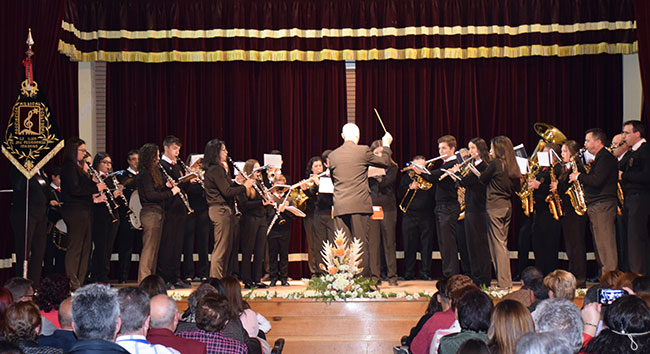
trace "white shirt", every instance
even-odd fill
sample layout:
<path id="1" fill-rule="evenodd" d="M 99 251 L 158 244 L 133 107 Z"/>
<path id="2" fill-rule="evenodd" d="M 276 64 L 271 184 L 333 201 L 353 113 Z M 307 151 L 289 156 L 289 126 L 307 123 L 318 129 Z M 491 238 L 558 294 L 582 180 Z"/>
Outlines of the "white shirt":
<path id="1" fill-rule="evenodd" d="M 122 335 L 117 337 L 115 343 L 119 345 L 132 354 L 146 354 L 150 353 L 157 354 L 180 354 L 180 352 L 175 349 L 167 347 L 157 344 L 154 345 L 147 341 L 145 336 L 139 335 Z"/>
<path id="2" fill-rule="evenodd" d="M 444 336 L 455 333 L 459 333 L 461 330 L 460 324 L 459 324 L 458 320 L 455 320 L 450 328 L 446 329 L 438 329 L 435 333 L 431 343 L 429 353 L 434 354 L 438 353 L 438 350 L 440 343 L 441 338 Z"/>
<path id="3" fill-rule="evenodd" d="M 128 167 L 127 170 L 128 171 L 135 175 L 139 174 L 138 173 L 138 171 L 134 171 L 131 167 Z"/>
<path id="4" fill-rule="evenodd" d="M 632 146 L 632 150 L 635 151 L 644 143 L 647 141 L 645 140 L 647 139 L 643 138 L 640 140 Z"/>
<path id="5" fill-rule="evenodd" d="M 175 165 L 175 161 L 172 161 L 170 158 L 163 154 L 161 158 L 161 160 L 168 162 L 168 163 L 173 165 L 174 163 Z"/>
<path id="6" fill-rule="evenodd" d="M 457 157 L 456 156 L 452 154 L 452 156 L 444 159 L 444 161 L 445 163 L 453 160 L 457 160 Z"/>

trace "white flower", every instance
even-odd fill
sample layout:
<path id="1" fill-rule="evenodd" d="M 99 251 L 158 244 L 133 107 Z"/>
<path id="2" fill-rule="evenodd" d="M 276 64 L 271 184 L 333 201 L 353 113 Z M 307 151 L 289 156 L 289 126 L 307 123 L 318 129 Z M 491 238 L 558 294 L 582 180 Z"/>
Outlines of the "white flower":
<path id="1" fill-rule="evenodd" d="M 406 298 L 406 300 L 410 301 L 413 300 L 413 296 L 411 295 L 407 295 Z"/>
<path id="2" fill-rule="evenodd" d="M 173 293 L 171 297 L 176 301 L 181 301 L 182 299 L 182 297 L 180 293 L 175 293 L 177 292 Z"/>

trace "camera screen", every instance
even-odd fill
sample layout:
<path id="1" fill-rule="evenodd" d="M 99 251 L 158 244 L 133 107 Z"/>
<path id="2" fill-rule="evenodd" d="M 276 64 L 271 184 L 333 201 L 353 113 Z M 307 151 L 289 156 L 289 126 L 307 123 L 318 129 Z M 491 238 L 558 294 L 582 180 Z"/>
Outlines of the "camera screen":
<path id="1" fill-rule="evenodd" d="M 604 305 L 608 305 L 611 304 L 617 299 L 622 296 L 626 294 L 626 291 L 621 289 L 600 289 L 598 293 L 599 297 L 599 303 Z"/>

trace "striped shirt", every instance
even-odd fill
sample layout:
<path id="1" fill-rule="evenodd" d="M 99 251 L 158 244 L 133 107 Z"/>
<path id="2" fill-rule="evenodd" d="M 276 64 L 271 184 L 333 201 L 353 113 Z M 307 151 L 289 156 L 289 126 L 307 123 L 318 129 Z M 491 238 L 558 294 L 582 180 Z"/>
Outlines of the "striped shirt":
<path id="1" fill-rule="evenodd" d="M 134 354 L 180 354 L 177 350 L 157 344 L 155 345 L 146 340 L 146 337 L 141 335 L 122 335 L 117 337 L 115 343 L 126 349 L 129 353 Z"/>

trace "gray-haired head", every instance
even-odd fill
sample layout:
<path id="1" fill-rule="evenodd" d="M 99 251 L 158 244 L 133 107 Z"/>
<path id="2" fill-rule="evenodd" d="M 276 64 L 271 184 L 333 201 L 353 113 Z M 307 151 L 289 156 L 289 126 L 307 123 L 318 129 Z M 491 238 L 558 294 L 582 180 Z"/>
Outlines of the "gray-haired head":
<path id="1" fill-rule="evenodd" d="M 136 332 L 142 329 L 150 313 L 149 295 L 144 291 L 136 287 L 126 287 L 118 290 L 118 296 L 120 307 L 121 328 L 120 329 L 119 334 L 128 334 Z"/>
<path id="2" fill-rule="evenodd" d="M 113 340 L 115 335 L 120 314 L 120 308 L 117 296 L 117 290 L 107 285 L 99 284 L 89 284 L 76 290 L 72 298 L 72 311 L 74 331 L 78 339 L 101 339 L 109 341 Z"/>
<path id="3" fill-rule="evenodd" d="M 582 332 L 583 324 L 580 311 L 573 302 L 565 299 L 547 299 L 540 303 L 532 314 L 537 333 L 554 332 L 563 335 L 571 346 L 574 353 L 578 352 L 582 345 Z"/>
<path id="4" fill-rule="evenodd" d="M 571 354 L 575 352 L 572 347 L 564 336 L 553 332 L 538 333 L 530 332 L 523 335 L 517 342 L 515 350 L 515 354 Z"/>
<path id="5" fill-rule="evenodd" d="M 151 316 L 150 323 L 150 328 L 166 328 L 174 331 L 176 326 L 175 319 L 178 312 L 178 308 L 176 302 L 171 298 L 165 295 L 157 295 L 151 298 L 150 307 L 150 312 Z"/>
<path id="6" fill-rule="evenodd" d="M 356 124 L 352 123 L 348 123 L 343 126 L 342 131 L 342 138 L 346 141 L 353 141 L 355 144 L 358 143 L 360 136 L 360 132 L 359 128 Z"/>

